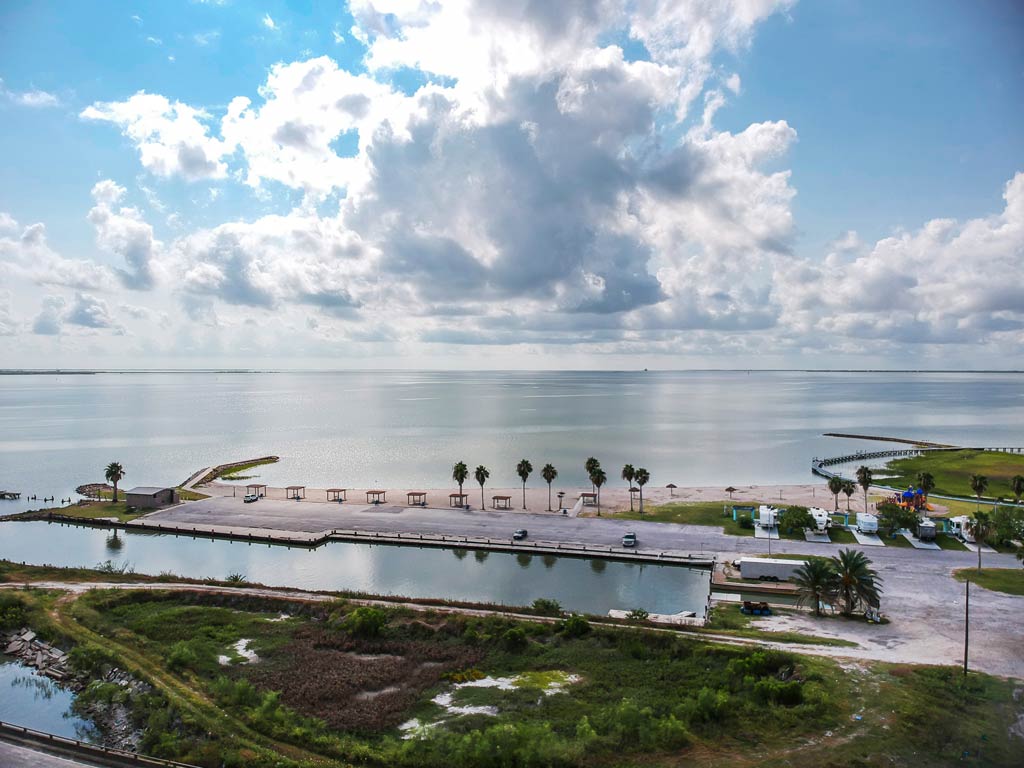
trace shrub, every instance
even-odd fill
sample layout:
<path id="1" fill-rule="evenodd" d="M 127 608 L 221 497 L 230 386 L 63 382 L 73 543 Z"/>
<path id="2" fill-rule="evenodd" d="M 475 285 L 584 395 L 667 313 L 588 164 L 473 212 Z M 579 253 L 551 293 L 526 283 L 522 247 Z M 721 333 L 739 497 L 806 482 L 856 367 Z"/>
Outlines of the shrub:
<path id="1" fill-rule="evenodd" d="M 784 706 L 794 706 L 803 702 L 803 691 L 801 683 L 797 681 L 782 682 L 774 679 L 763 679 L 754 684 L 754 696 L 759 702 L 778 704 Z"/>
<path id="2" fill-rule="evenodd" d="M 167 658 L 167 667 L 173 671 L 179 671 L 187 667 L 195 666 L 198 660 L 196 653 L 187 641 L 179 641 L 172 646 Z"/>
<path id="3" fill-rule="evenodd" d="M 630 621 L 646 621 L 650 615 L 648 611 L 642 608 L 634 608 L 627 614 L 626 618 Z"/>
<path id="4" fill-rule="evenodd" d="M 581 637 L 589 633 L 592 629 L 589 623 L 580 615 L 574 614 L 559 623 L 559 632 L 566 637 L 573 638 Z"/>
<path id="5" fill-rule="evenodd" d="M 563 612 L 561 605 L 557 600 L 546 598 L 536 598 L 532 605 L 533 611 L 538 614 L 548 616 L 561 616 Z"/>
<path id="6" fill-rule="evenodd" d="M 695 698 L 688 699 L 682 706 L 682 711 L 690 722 L 715 723 L 724 720 L 728 711 L 729 697 L 727 692 L 713 690 L 705 686 L 700 690 Z"/>
<path id="7" fill-rule="evenodd" d="M 529 643 L 529 641 L 524 630 L 520 627 L 513 627 L 505 632 L 502 638 L 503 644 L 506 650 L 517 653 L 525 650 Z"/>
<path id="8" fill-rule="evenodd" d="M 245 575 L 237 572 L 232 573 L 227 575 L 225 582 L 230 584 L 237 585 L 244 584 L 247 580 Z"/>
<path id="9" fill-rule="evenodd" d="M 357 608 L 344 619 L 342 627 L 351 635 L 364 638 L 378 637 L 383 631 L 388 622 L 388 615 L 384 610 L 367 606 Z"/>
<path id="10" fill-rule="evenodd" d="M 745 515 L 738 518 L 738 524 L 741 529 L 751 530 L 755 528 L 755 524 L 753 519 Z"/>
<path id="11" fill-rule="evenodd" d="M 0 629 L 4 630 L 19 629 L 26 625 L 27 612 L 26 607 L 20 598 L 16 595 L 8 593 L 0 594 Z"/>
<path id="12" fill-rule="evenodd" d="M 81 644 L 74 647 L 69 654 L 69 662 L 74 669 L 91 677 L 100 677 L 105 674 L 108 669 L 114 665 L 114 658 L 111 653 L 100 647 L 89 644 Z"/>

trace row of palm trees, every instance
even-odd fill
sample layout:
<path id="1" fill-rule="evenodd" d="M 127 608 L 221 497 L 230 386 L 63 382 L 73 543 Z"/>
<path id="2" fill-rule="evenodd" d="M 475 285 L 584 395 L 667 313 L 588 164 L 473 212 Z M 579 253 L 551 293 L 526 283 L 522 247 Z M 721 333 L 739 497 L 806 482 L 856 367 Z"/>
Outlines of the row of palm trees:
<path id="1" fill-rule="evenodd" d="M 838 495 L 843 492 L 847 498 L 847 511 L 850 511 L 849 500 L 857 488 L 852 480 L 845 479 L 837 475 L 833 475 L 828 481 L 828 488 L 835 498 L 835 512 L 839 509 Z M 864 493 L 864 510 L 868 510 L 868 492 L 873 480 L 873 475 L 870 468 L 862 465 L 856 472 L 856 484 L 862 488 Z"/>
<path id="2" fill-rule="evenodd" d="M 859 608 L 878 607 L 880 600 L 882 580 L 871 566 L 871 562 L 862 551 L 844 549 L 830 559 L 814 558 L 808 560 L 794 573 L 793 582 L 798 588 L 798 605 L 812 604 L 816 616 L 820 616 L 821 604 L 840 602 L 843 615 L 850 615 Z"/>
<path id="3" fill-rule="evenodd" d="M 630 484 L 630 508 L 633 512 L 633 500 L 632 491 L 634 482 L 639 490 L 639 501 L 640 513 L 643 514 L 643 488 L 650 480 L 650 473 L 643 467 L 635 468 L 630 463 L 622 468 L 621 478 Z M 583 465 L 597 495 L 598 516 L 601 510 L 600 489 L 607 481 L 607 475 L 596 458 L 590 456 Z M 526 510 L 526 484 L 533 471 L 533 465 L 529 460 L 524 458 L 516 466 L 516 472 L 522 483 L 522 506 Z M 468 464 L 460 460 L 453 467 L 452 478 L 459 488 L 459 493 L 463 494 L 463 486 L 469 476 Z M 474 477 L 481 490 L 481 508 L 486 507 L 484 492 L 485 485 L 490 476 L 490 470 L 485 465 L 478 465 L 474 472 Z M 541 475 L 548 486 L 548 511 L 551 511 L 551 485 L 558 476 L 558 471 L 550 462 L 541 469 Z"/>

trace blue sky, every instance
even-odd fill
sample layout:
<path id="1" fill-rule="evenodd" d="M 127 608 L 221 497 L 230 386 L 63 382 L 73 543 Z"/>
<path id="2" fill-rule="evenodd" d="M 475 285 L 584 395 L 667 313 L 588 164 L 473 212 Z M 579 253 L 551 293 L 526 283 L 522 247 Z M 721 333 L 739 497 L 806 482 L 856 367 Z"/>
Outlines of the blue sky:
<path id="1" fill-rule="evenodd" d="M 524 367 L 552 367 L 556 358 L 586 367 L 727 364 L 755 353 L 783 365 L 822 355 L 816 339 L 827 333 L 833 359 L 908 358 L 985 365 L 1020 347 L 1024 300 L 1017 291 L 986 304 L 984 283 L 949 301 L 950 286 L 921 282 L 920 263 L 963 263 L 963 252 L 978 252 L 980 271 L 1022 264 L 1011 184 L 1024 163 L 1024 10 L 1018 2 L 778 2 L 752 17 L 726 1 L 708 8 L 675 3 L 670 17 L 631 3 L 604 18 L 583 0 L 545 11 L 510 1 L 501 15 L 469 2 L 423 15 L 384 0 L 353 3 L 277 2 L 6 2 L 0 12 L 0 142 L 4 156 L 0 203 L 10 233 L 1 254 L 13 276 L 0 309 L 0 346 L 28 365 L 83 347 L 115 364 L 129 347 L 133 358 L 186 365 L 231 362 L 241 333 L 247 352 L 277 356 L 289 337 L 296 364 L 329 364 L 343 348 L 365 364 L 423 364 L 439 355 L 459 366 L 524 360 Z M 164 151 L 195 150 L 221 171 L 192 173 L 142 160 L 147 141 Z M 154 123 L 131 98 L 141 90 L 199 114 Z M 329 115 L 335 95 L 372 103 L 371 117 Z M 424 287 L 454 271 L 465 288 L 449 299 Z M 858 285 L 915 299 L 863 302 Z M 239 96 L 250 100 L 240 120 L 227 129 L 229 104 Z M 309 71 L 318 78 L 315 100 L 296 82 Z M 44 246 L 24 233 L 36 222 L 45 226 Z M 289 149 L 282 129 L 305 131 Z M 386 300 L 404 308 L 405 318 L 381 309 Z M 697 28 L 706 29 L 714 45 L 699 46 Z M 252 327 L 282 324 L 254 340 Z M 225 238 L 245 256 L 225 256 Z M 839 298 L 820 298 L 829 283 Z"/>

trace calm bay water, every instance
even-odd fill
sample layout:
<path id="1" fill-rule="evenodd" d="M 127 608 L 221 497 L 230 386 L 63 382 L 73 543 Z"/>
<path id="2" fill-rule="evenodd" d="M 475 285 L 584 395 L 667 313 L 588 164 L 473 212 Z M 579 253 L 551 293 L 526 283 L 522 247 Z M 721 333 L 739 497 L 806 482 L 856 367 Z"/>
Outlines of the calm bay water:
<path id="1" fill-rule="evenodd" d="M 271 453 L 282 456 L 280 464 L 260 469 L 261 480 L 273 485 L 302 483 L 314 486 L 446 488 L 451 466 L 458 459 L 490 467 L 492 487 L 518 485 L 513 469 L 520 458 L 529 457 L 537 470 L 547 461 L 559 468 L 559 483 L 572 488 L 586 484 L 582 464 L 590 454 L 598 457 L 614 479 L 625 462 L 648 467 L 654 485 L 759 484 L 809 481 L 809 458 L 879 445 L 820 436 L 827 431 L 893 435 L 956 443 L 1024 444 L 1024 377 L 1018 374 L 834 373 L 780 372 L 363 372 L 267 373 L 105 373 L 90 375 L 0 376 L 0 486 L 36 496 L 67 496 L 78 484 L 100 480 L 105 464 L 116 459 L 127 467 L 123 486 L 175 484 L 202 466 Z M 0 502 L 0 514 L 41 506 L 39 502 Z"/>
<path id="2" fill-rule="evenodd" d="M 0 720 L 17 725 L 66 737 L 91 742 L 96 741 L 97 732 L 90 723 L 72 714 L 71 707 L 74 700 L 74 694 L 31 668 L 22 665 L 12 658 L 0 654 Z"/>
<path id="3" fill-rule="evenodd" d="M 255 583 L 320 590 L 349 590 L 417 598 L 435 598 L 525 606 L 540 597 L 555 598 L 568 610 L 604 615 L 609 609 L 630 610 L 639 606 L 653 613 L 674 613 L 687 610 L 703 615 L 709 591 L 709 571 L 684 567 L 522 554 L 333 542 L 314 549 L 123 531 L 114 536 L 110 530 L 39 522 L 0 522 L 0 559 L 37 564 L 90 567 L 109 559 L 115 565 L 129 564 L 139 573 L 155 574 L 170 572 L 191 577 L 223 577 L 239 572 Z"/>

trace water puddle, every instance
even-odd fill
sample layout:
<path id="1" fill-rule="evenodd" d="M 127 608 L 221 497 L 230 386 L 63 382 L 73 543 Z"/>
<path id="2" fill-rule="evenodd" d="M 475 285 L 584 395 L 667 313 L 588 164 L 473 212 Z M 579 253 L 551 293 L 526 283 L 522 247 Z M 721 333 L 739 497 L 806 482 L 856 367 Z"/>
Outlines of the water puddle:
<path id="1" fill-rule="evenodd" d="M 235 656 L 223 655 L 218 656 L 218 663 L 223 666 L 227 666 L 234 663 L 247 664 L 255 663 L 259 661 L 259 656 L 249 647 L 253 640 L 245 639 L 241 639 L 232 646 Z M 236 661 L 240 656 L 244 660 Z"/>
<path id="2" fill-rule="evenodd" d="M 498 677 L 488 676 L 477 679 L 453 684 L 450 690 L 440 693 L 430 701 L 444 711 L 434 721 L 422 721 L 416 717 L 399 726 L 405 740 L 422 736 L 431 729 L 459 717 L 471 715 L 498 716 L 501 710 L 500 701 L 496 704 L 458 704 L 459 692 L 468 689 L 493 689 L 499 691 L 511 691 L 519 689 L 536 689 L 539 693 L 538 704 L 545 697 L 566 691 L 567 687 L 578 682 L 580 676 L 556 670 L 540 672 L 528 672 L 512 677 Z"/>

